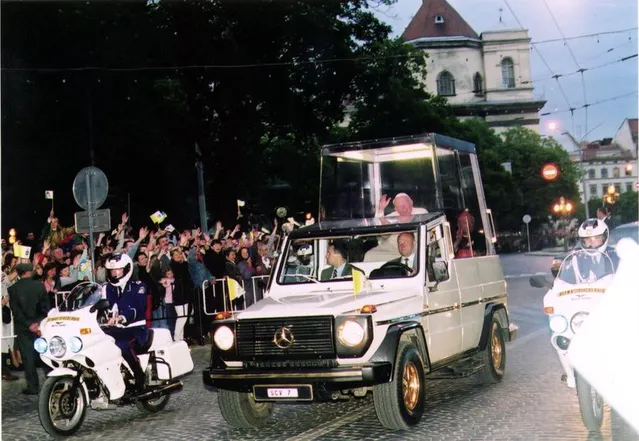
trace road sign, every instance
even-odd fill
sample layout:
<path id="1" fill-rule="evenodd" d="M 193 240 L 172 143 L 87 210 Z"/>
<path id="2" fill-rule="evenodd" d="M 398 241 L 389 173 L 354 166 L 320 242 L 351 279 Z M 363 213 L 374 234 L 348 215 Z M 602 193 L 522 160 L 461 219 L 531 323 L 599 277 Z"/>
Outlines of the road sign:
<path id="1" fill-rule="evenodd" d="M 557 166 L 554 164 L 550 163 L 543 166 L 542 171 L 542 178 L 547 181 L 551 181 L 557 178 L 559 174 L 559 170 Z"/>
<path id="2" fill-rule="evenodd" d="M 103 171 L 95 167 L 90 166 L 83 169 L 76 175 L 73 184 L 73 193 L 76 203 L 82 208 L 89 211 L 97 210 L 106 200 L 108 193 L 108 180 Z"/>
<path id="3" fill-rule="evenodd" d="M 93 220 L 92 232 L 106 232 L 111 230 L 111 220 L 110 209 L 102 209 L 94 211 L 91 215 Z M 90 232 L 89 225 L 89 211 L 82 211 L 74 214 L 76 232 L 81 234 Z"/>
<path id="4" fill-rule="evenodd" d="M 527 224 L 531 222 L 531 216 L 527 214 L 525 215 L 524 215 L 522 219 L 525 224 Z"/>

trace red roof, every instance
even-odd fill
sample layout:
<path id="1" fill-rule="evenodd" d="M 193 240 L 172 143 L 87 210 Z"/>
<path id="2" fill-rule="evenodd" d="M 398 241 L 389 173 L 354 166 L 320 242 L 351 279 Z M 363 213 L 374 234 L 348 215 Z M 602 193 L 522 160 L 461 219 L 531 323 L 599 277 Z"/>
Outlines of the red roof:
<path id="1" fill-rule="evenodd" d="M 446 0 L 423 0 L 422 4 L 409 24 L 403 34 L 404 40 L 409 41 L 421 38 L 430 37 L 461 37 L 480 38 L 477 34 L 470 26 Z M 436 16 L 441 16 L 443 19 L 443 23 L 435 23 Z"/>

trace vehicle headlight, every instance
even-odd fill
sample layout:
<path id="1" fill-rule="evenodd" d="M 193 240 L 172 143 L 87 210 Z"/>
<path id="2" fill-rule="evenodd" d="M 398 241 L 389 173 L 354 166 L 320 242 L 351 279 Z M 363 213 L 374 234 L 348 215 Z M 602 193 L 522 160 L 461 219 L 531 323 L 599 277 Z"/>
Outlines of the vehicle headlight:
<path id="1" fill-rule="evenodd" d="M 49 346 L 49 350 L 51 354 L 55 357 L 60 358 L 64 356 L 66 352 L 66 342 L 60 337 L 56 336 L 51 339 Z"/>
<path id="2" fill-rule="evenodd" d="M 358 345 L 362 343 L 364 339 L 365 335 L 365 330 L 360 324 L 355 321 L 351 320 L 347 320 L 338 328 L 337 335 L 339 341 L 344 345 L 349 347 L 353 347 Z"/>
<path id="3" fill-rule="evenodd" d="M 234 333 L 229 327 L 225 326 L 221 326 L 215 331 L 214 336 L 214 342 L 218 348 L 224 351 L 228 350 L 233 347 L 234 339 Z"/>
<path id="4" fill-rule="evenodd" d="M 47 341 L 43 338 L 37 338 L 34 342 L 34 347 L 37 352 L 41 354 L 45 353 L 47 351 L 48 347 Z"/>
<path id="5" fill-rule="evenodd" d="M 554 315 L 549 318 L 549 323 L 551 330 L 555 333 L 561 333 L 565 331 L 568 327 L 568 322 L 566 318 L 562 315 Z"/>
<path id="6" fill-rule="evenodd" d="M 576 334 L 589 314 L 590 313 L 584 312 L 579 312 L 574 315 L 571 320 L 570 323 L 571 330 Z"/>
<path id="7" fill-rule="evenodd" d="M 83 349 L 83 343 L 81 339 L 78 337 L 74 336 L 69 339 L 68 344 L 70 350 L 74 353 L 76 353 Z"/>

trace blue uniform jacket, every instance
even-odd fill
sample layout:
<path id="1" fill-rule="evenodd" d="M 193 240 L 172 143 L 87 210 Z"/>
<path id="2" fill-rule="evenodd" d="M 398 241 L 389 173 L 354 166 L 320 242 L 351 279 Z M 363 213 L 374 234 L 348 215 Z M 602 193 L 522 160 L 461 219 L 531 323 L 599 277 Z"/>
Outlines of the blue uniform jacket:
<path id="1" fill-rule="evenodd" d="M 147 319 L 146 318 L 147 298 L 148 288 L 143 282 L 137 281 L 130 281 L 125 285 L 124 289 L 120 295 L 120 289 L 110 284 L 106 284 L 106 296 L 111 306 L 117 304 L 119 315 L 124 316 L 127 324 Z"/>

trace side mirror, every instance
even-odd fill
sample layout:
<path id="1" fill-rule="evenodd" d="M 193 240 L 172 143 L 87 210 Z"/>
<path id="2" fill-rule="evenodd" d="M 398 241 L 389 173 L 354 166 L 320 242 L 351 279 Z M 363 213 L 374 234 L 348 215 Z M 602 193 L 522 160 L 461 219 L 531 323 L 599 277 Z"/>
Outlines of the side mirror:
<path id="1" fill-rule="evenodd" d="M 434 278 L 437 283 L 439 283 L 443 281 L 448 280 L 449 277 L 447 263 L 443 261 L 437 261 L 433 262 L 432 266 Z"/>
<path id="2" fill-rule="evenodd" d="M 108 309 L 110 306 L 110 302 L 106 299 L 101 299 L 90 308 L 90 312 L 92 313 L 98 310 Z"/>
<path id="3" fill-rule="evenodd" d="M 552 282 L 548 281 L 544 275 L 535 275 L 530 277 L 529 282 L 531 286 L 537 288 L 541 288 L 552 287 Z"/>

